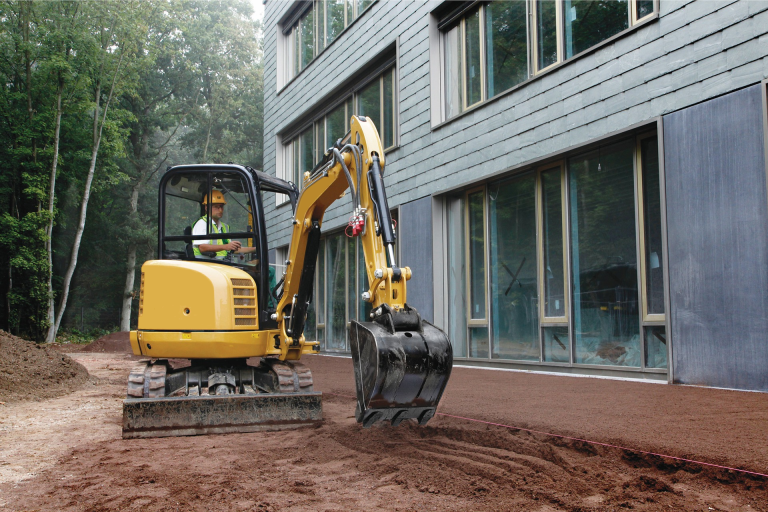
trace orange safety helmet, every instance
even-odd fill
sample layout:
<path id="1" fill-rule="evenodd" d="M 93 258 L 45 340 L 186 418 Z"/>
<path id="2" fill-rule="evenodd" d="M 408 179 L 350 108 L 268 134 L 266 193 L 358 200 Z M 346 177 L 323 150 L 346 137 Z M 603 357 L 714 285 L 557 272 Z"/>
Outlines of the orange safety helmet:
<path id="1" fill-rule="evenodd" d="M 212 204 L 226 204 L 226 201 L 222 192 L 218 190 L 212 190 Z M 206 194 L 203 199 L 202 205 L 208 205 L 208 195 Z"/>

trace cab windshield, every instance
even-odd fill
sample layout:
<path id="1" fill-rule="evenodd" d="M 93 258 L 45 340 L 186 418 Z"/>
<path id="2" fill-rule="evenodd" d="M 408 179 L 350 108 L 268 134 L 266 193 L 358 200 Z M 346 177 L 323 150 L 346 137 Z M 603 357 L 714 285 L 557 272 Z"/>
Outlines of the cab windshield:
<path id="1" fill-rule="evenodd" d="M 241 266 L 253 274 L 258 273 L 260 252 L 254 226 L 248 181 L 238 172 L 226 172 L 189 171 L 175 173 L 166 183 L 164 189 L 164 234 L 163 255 L 164 259 L 177 259 L 210 261 Z"/>

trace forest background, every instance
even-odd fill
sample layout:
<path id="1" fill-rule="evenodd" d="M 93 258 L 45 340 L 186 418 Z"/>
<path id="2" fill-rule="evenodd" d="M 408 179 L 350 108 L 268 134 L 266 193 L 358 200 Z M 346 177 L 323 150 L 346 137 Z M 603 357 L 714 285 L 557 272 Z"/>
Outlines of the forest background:
<path id="1" fill-rule="evenodd" d="M 138 291 L 136 275 L 144 261 L 155 257 L 158 181 L 167 166 L 201 162 L 233 162 L 262 169 L 263 78 L 260 22 L 254 18 L 251 1 L 114 0 L 110 1 L 0 1 L 0 74 L 4 86 L 0 90 L 0 297 L 0 329 L 37 341 L 53 341 L 63 332 L 77 336 L 88 330 L 129 329 Z"/>

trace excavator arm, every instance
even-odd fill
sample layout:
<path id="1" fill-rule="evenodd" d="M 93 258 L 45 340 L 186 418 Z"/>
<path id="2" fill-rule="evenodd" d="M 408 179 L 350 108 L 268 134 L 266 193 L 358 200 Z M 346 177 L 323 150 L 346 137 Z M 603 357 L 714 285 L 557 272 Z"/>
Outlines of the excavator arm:
<path id="1" fill-rule="evenodd" d="M 394 425 L 410 417 L 424 425 L 434 414 L 452 369 L 452 348 L 445 333 L 422 319 L 417 311 L 407 304 L 407 281 L 412 277 L 410 268 L 397 266 L 394 249 L 395 234 L 383 182 L 384 154 L 377 130 L 369 118 L 352 116 L 348 135 L 330 148 L 321 162 L 304 176 L 304 184 L 296 206 L 288 258 L 279 302 L 273 318 L 278 324 L 282 360 L 293 360 L 318 348 L 317 343 L 306 341 L 303 336 L 304 324 L 313 293 L 314 277 L 324 212 L 349 189 L 354 208 L 350 225 L 353 236 L 360 236 L 369 288 L 361 293 L 361 299 L 372 304 L 371 322 L 350 322 L 348 333 L 353 359 L 357 392 L 357 420 L 367 427 L 380 420 L 388 420 Z"/>

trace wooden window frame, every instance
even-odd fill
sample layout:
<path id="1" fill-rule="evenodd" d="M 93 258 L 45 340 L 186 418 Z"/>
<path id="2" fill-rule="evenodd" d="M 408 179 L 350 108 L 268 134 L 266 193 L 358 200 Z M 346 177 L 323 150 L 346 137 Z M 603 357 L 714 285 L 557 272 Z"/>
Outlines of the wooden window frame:
<path id="1" fill-rule="evenodd" d="M 651 325 L 657 326 L 666 324 L 666 313 L 662 314 L 648 314 L 647 287 L 646 249 L 645 232 L 645 212 L 643 182 L 643 175 L 644 169 L 642 159 L 641 144 L 644 140 L 658 138 L 656 131 L 637 135 L 635 142 L 635 175 L 637 223 L 638 241 L 638 263 L 641 298 L 641 322 L 642 326 Z M 664 275 L 664 281 L 666 282 L 668 276 Z"/>
<path id="2" fill-rule="evenodd" d="M 473 327 L 487 327 L 490 325 L 488 301 L 488 246 L 487 233 L 488 229 L 487 214 L 487 208 L 488 204 L 486 187 L 484 185 L 467 190 L 464 195 L 465 207 L 464 217 L 465 255 L 466 268 L 465 272 L 467 300 L 467 343 L 469 343 L 469 329 Z M 484 296 L 484 314 L 483 318 L 472 318 L 471 283 L 472 285 L 471 274 L 470 244 L 469 221 L 469 213 L 470 209 L 469 196 L 477 193 L 480 192 L 483 199 L 482 209 L 483 215 L 483 256 L 484 270 L 483 274 Z"/>
<path id="3" fill-rule="evenodd" d="M 565 160 L 560 160 L 537 168 L 536 173 L 536 218 L 537 240 L 537 289 L 539 296 L 539 318 L 540 328 L 544 327 L 569 325 L 570 291 L 569 279 L 567 222 L 566 209 L 567 211 L 566 177 Z M 553 170 L 560 169 L 561 212 L 564 288 L 564 315 L 559 317 L 545 316 L 545 284 L 544 243 L 544 227 L 543 216 L 544 212 L 543 197 L 542 173 Z"/>

